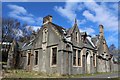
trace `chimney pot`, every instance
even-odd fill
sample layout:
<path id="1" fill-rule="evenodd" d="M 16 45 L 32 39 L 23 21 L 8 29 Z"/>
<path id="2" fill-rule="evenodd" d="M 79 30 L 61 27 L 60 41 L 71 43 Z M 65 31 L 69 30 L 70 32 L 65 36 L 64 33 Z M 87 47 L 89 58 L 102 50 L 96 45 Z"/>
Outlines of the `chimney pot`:
<path id="1" fill-rule="evenodd" d="M 103 25 L 100 24 L 99 26 L 100 30 L 100 37 L 101 39 L 104 35 L 104 30 L 103 32 L 104 28 Z"/>
<path id="2" fill-rule="evenodd" d="M 43 18 L 43 24 L 45 24 L 49 22 L 52 22 L 52 16 L 50 15 L 46 16 Z"/>

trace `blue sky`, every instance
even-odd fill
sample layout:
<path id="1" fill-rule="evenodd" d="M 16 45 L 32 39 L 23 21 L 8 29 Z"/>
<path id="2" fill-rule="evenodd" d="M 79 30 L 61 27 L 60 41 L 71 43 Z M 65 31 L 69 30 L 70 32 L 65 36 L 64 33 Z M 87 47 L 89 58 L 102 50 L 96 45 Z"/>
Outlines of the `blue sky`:
<path id="1" fill-rule="evenodd" d="M 39 28 L 42 24 L 42 18 L 47 15 L 52 15 L 53 17 L 53 23 L 57 24 L 61 26 L 62 26 L 67 29 L 72 27 L 74 23 L 74 19 L 76 18 L 78 23 L 78 26 L 81 32 L 85 31 L 89 34 L 93 36 L 99 34 L 99 24 L 102 24 L 104 27 L 104 35 L 107 41 L 109 47 L 113 42 L 117 48 L 118 46 L 118 3 L 116 2 L 96 2 L 92 1 L 94 2 L 3 2 L 2 7 L 2 16 L 5 17 L 11 17 L 17 19 L 22 23 L 27 23 L 29 27 L 30 26 L 33 26 L 33 29 L 35 29 Z"/>

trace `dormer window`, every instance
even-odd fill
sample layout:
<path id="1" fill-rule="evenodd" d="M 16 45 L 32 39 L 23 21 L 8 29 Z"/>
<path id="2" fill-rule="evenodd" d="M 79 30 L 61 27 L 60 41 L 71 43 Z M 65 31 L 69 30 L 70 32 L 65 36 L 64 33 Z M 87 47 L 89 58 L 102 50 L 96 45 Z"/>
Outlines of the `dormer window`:
<path id="1" fill-rule="evenodd" d="M 78 42 L 78 32 L 76 32 L 76 34 L 75 38 L 76 36 L 75 41 Z"/>
<path id="2" fill-rule="evenodd" d="M 77 40 L 77 31 L 76 33 L 76 42 Z"/>
<path id="3" fill-rule="evenodd" d="M 47 42 L 48 30 L 45 28 L 43 31 L 43 42 Z"/>

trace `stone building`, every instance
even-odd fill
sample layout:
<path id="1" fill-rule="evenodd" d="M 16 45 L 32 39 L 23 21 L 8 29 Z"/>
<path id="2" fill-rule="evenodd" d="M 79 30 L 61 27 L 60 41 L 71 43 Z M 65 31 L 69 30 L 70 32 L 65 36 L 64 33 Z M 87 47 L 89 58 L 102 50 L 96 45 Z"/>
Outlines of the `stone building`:
<path id="1" fill-rule="evenodd" d="M 110 72 L 111 70 L 111 58 L 106 41 L 104 35 L 104 29 L 103 25 L 99 25 L 99 29 L 100 29 L 99 35 L 92 37 L 85 32 L 80 32 L 80 31 L 77 24 L 77 20 L 75 20 L 73 27 L 67 30 L 64 28 L 53 23 L 52 20 L 52 16 L 49 15 L 43 18 L 43 25 L 42 25 L 40 30 L 38 31 L 36 35 L 32 35 L 30 40 L 23 44 L 21 48 L 22 49 L 18 49 L 19 53 L 19 68 L 21 68 L 27 70 L 32 70 L 41 72 L 45 72 L 51 74 L 55 73 L 62 74 L 83 74 L 87 73 L 106 72 Z M 8 56 L 12 53 L 10 51 Z"/>

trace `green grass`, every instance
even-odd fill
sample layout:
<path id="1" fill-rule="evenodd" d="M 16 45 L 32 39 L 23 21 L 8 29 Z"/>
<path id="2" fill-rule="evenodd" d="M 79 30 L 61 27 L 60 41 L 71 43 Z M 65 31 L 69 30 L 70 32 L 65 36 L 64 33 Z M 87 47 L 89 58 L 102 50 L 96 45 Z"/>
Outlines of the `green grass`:
<path id="1" fill-rule="evenodd" d="M 5 70 L 4 78 L 78 78 L 86 76 L 95 76 L 99 74 L 109 74 L 112 72 L 107 73 L 103 73 L 102 71 L 102 73 L 88 74 L 84 74 L 70 75 L 60 75 L 56 73 L 57 74 L 49 74 L 41 72 L 31 71 L 20 70 L 16 70 L 12 69 L 14 70 Z"/>
<path id="2" fill-rule="evenodd" d="M 90 74 L 83 74 L 71 75 L 67 75 L 63 77 L 67 78 L 65 77 L 70 78 L 78 78 L 86 76 L 95 76 L 101 74 L 107 74 L 116 73 L 120 73 L 120 72 L 96 72 L 98 73 Z"/>
<path id="3" fill-rule="evenodd" d="M 4 78 L 54 78 L 58 77 L 59 79 L 60 75 L 56 74 L 49 74 L 41 72 L 32 71 L 18 70 L 6 70 L 5 73 Z"/>

